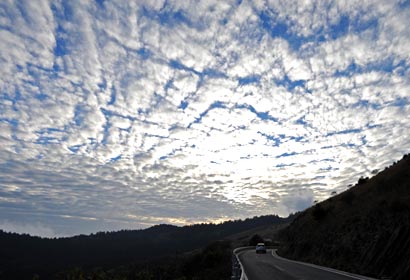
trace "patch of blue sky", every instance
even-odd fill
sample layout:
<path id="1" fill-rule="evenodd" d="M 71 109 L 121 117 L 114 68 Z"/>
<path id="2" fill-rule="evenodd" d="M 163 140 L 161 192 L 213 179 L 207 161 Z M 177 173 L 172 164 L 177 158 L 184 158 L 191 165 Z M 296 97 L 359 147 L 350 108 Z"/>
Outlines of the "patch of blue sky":
<path id="1" fill-rule="evenodd" d="M 34 22 L 32 22 L 32 20 L 31 16 L 26 12 L 27 8 L 24 1 L 16 1 L 16 3 L 15 4 L 19 11 L 19 12 L 24 19 L 28 25 L 34 24 Z"/>
<path id="2" fill-rule="evenodd" d="M 334 170 L 332 171 L 339 170 L 339 168 L 330 166 L 326 167 L 319 168 L 319 171 L 330 171 Z"/>
<path id="3" fill-rule="evenodd" d="M 394 100 L 394 101 L 389 104 L 390 106 L 399 107 L 405 107 L 410 105 L 410 98 L 403 97 L 399 97 Z"/>
<path id="4" fill-rule="evenodd" d="M 66 39 L 67 37 L 64 30 L 61 26 L 62 25 L 58 25 L 55 35 L 56 40 L 56 44 L 54 50 L 54 55 L 57 56 L 63 56 L 69 54 L 69 50 L 68 45 Z"/>
<path id="5" fill-rule="evenodd" d="M 306 137 L 301 136 L 290 136 L 289 139 L 294 141 L 297 142 L 302 142 L 307 139 L 304 138 Z"/>
<path id="6" fill-rule="evenodd" d="M 349 77 L 358 72 L 359 68 L 359 66 L 354 62 L 356 61 L 352 61 L 346 68 L 347 69 L 339 70 L 339 69 L 334 72 L 333 76 L 338 77 Z"/>
<path id="7" fill-rule="evenodd" d="M 105 0 L 95 0 L 95 1 L 101 8 L 104 4 Z"/>
<path id="8" fill-rule="evenodd" d="M 50 4 L 54 17 L 60 20 L 62 20 L 73 21 L 74 19 L 73 14 L 74 16 L 73 9 L 75 9 L 71 6 L 72 2 L 68 1 L 63 1 L 62 0 L 61 5 L 62 6 L 54 4 L 53 2 Z M 60 8 L 61 6 L 61 10 Z"/>
<path id="9" fill-rule="evenodd" d="M 278 168 L 281 168 L 288 167 L 296 165 L 295 163 L 281 163 L 279 164 L 278 164 L 274 167 Z"/>
<path id="10" fill-rule="evenodd" d="M 13 95 L 6 92 L 3 92 L 0 96 L 0 100 L 4 100 L 9 101 L 12 103 L 12 107 L 14 111 L 18 111 L 16 105 L 19 100 L 22 100 L 22 96 L 19 90 L 15 90 Z"/>
<path id="11" fill-rule="evenodd" d="M 364 72 L 369 72 L 373 71 L 390 73 L 397 67 L 403 66 L 405 65 L 405 61 L 403 60 L 398 63 L 395 63 L 395 59 L 392 57 L 388 57 L 383 60 L 370 63 L 358 69 L 359 71 Z"/>
<path id="12" fill-rule="evenodd" d="M 301 117 L 294 122 L 297 124 L 299 124 L 305 126 L 309 126 L 309 123 L 305 120 L 305 116 Z"/>
<path id="13" fill-rule="evenodd" d="M 58 133 L 59 132 L 65 132 L 66 130 L 55 128 L 43 128 L 41 129 L 37 131 L 36 130 L 36 134 L 44 135 L 45 134 L 52 134 L 56 132 Z"/>
<path id="14" fill-rule="evenodd" d="M 259 14 L 259 18 L 261 21 L 262 26 L 265 30 L 269 31 L 272 36 L 277 37 L 275 36 L 282 37 L 286 37 L 288 30 L 287 24 L 278 21 L 273 18 L 277 17 L 277 15 L 273 12 L 269 10 L 265 11 L 263 11 Z"/>
<path id="15" fill-rule="evenodd" d="M 262 28 L 273 38 L 278 37 L 286 40 L 291 48 L 295 51 L 300 50 L 301 46 L 305 44 L 310 42 L 321 43 L 326 41 L 325 33 L 323 27 L 318 28 L 314 34 L 307 36 L 302 36 L 295 33 L 291 31 L 290 23 L 285 21 L 278 20 L 277 13 L 269 10 L 262 12 L 258 15 L 261 23 Z"/>
<path id="16" fill-rule="evenodd" d="M 238 79 L 238 83 L 241 87 L 242 86 L 250 84 L 259 83 L 261 77 L 259 76 L 261 75 L 252 75 L 244 77 L 239 77 Z"/>
<path id="17" fill-rule="evenodd" d="M 101 141 L 101 144 L 105 146 L 108 142 L 108 139 L 110 135 L 110 129 L 112 126 L 112 125 L 108 117 L 106 116 L 105 115 L 106 119 L 105 124 L 103 126 L 103 137 Z"/>
<path id="18" fill-rule="evenodd" d="M 184 101 L 181 101 L 179 106 L 177 107 L 180 109 L 184 110 L 188 107 L 189 103 L 187 101 L 183 100 Z"/>
<path id="19" fill-rule="evenodd" d="M 345 36 L 350 32 L 355 32 L 359 33 L 370 29 L 374 30 L 374 36 L 377 36 L 378 18 L 370 18 L 366 20 L 363 20 L 364 16 L 360 14 L 352 18 L 345 14 L 345 15 L 340 16 L 339 21 L 335 24 L 331 25 L 326 29 L 321 27 L 316 30 L 313 35 L 305 36 L 301 36 L 291 31 L 291 23 L 283 20 L 279 19 L 277 11 L 266 10 L 258 14 L 261 26 L 272 38 L 279 37 L 285 39 L 293 50 L 299 50 L 302 45 L 309 42 L 321 43 L 326 41 L 327 37 L 333 40 Z"/>
<path id="20" fill-rule="evenodd" d="M 335 159 L 330 158 L 326 158 L 326 159 L 315 160 L 309 161 L 310 164 L 322 162 L 335 162 Z"/>
<path id="21" fill-rule="evenodd" d="M 78 104 L 75 108 L 74 113 L 74 122 L 77 126 L 81 126 L 83 123 L 85 116 L 86 111 L 84 107 L 85 106 L 79 105 Z"/>
<path id="22" fill-rule="evenodd" d="M 264 133 L 260 131 L 257 132 L 257 133 L 263 136 L 268 140 L 273 142 L 275 144 L 272 146 L 276 146 L 276 147 L 280 146 L 281 142 L 281 137 L 277 137 Z"/>
<path id="23" fill-rule="evenodd" d="M 169 61 L 169 66 L 174 69 L 180 70 L 184 70 L 190 72 L 192 72 L 198 75 L 199 73 L 199 72 L 192 68 L 186 66 L 178 60 L 174 60 L 174 59 Z"/>
<path id="24" fill-rule="evenodd" d="M 202 71 L 198 71 L 192 67 L 188 67 L 178 60 L 170 60 L 168 64 L 171 68 L 178 70 L 186 71 L 194 74 L 198 76 L 199 78 L 198 82 L 197 83 L 197 90 L 204 83 L 204 79 L 207 78 L 226 78 L 227 76 L 225 73 L 213 68 L 206 68 Z"/>
<path id="25" fill-rule="evenodd" d="M 345 36 L 349 31 L 350 20 L 348 16 L 346 15 L 342 15 L 339 20 L 339 22 L 334 25 L 331 25 L 329 28 L 329 34 L 332 39 L 336 39 Z"/>
<path id="26" fill-rule="evenodd" d="M 103 91 L 107 89 L 107 80 L 104 78 L 102 78 L 102 81 L 96 85 L 100 88 L 99 89 Z"/>
<path id="27" fill-rule="evenodd" d="M 144 133 L 144 136 L 147 137 L 152 137 L 162 139 L 166 139 L 170 137 L 168 136 L 161 135 L 146 133 Z"/>
<path id="28" fill-rule="evenodd" d="M 192 124 L 199 123 L 203 120 L 201 119 L 206 116 L 209 112 L 210 111 L 217 108 L 226 108 L 226 104 L 225 106 L 224 102 L 219 101 L 215 101 L 203 112 L 193 121 L 195 122 L 190 123 L 188 126 L 189 129 L 192 125 Z"/>
<path id="29" fill-rule="evenodd" d="M 114 105 L 116 101 L 116 98 L 117 94 L 115 86 L 112 86 L 111 88 L 111 92 L 110 99 L 107 104 L 108 105 Z"/>
<path id="30" fill-rule="evenodd" d="M 305 88 L 306 81 L 304 80 L 297 80 L 293 81 L 289 79 L 288 75 L 285 75 L 283 79 L 281 80 L 275 80 L 275 84 L 279 86 L 283 86 L 285 88 L 290 92 L 294 92 L 293 91 L 296 87 L 300 87 L 304 89 L 306 93 L 308 93 L 310 94 L 311 92 Z"/>
<path id="31" fill-rule="evenodd" d="M 201 72 L 197 72 L 198 75 L 202 78 L 202 77 L 217 78 L 227 78 L 227 75 L 223 72 L 217 70 L 217 69 L 210 68 L 206 68 Z"/>
<path id="32" fill-rule="evenodd" d="M 402 9 L 409 9 L 410 7 L 410 0 L 402 0 L 400 1 L 399 2 L 399 8 Z"/>
<path id="33" fill-rule="evenodd" d="M 39 94 L 36 94 L 33 96 L 37 99 L 41 101 L 43 101 L 49 98 L 50 97 L 46 94 L 42 93 L 37 93 Z"/>
<path id="34" fill-rule="evenodd" d="M 37 144 L 45 145 L 49 144 L 53 144 L 60 143 L 60 139 L 56 138 L 57 137 L 45 136 L 39 136 L 34 143 Z"/>
<path id="35" fill-rule="evenodd" d="M 171 152 L 166 155 L 160 157 L 159 160 L 164 161 L 162 160 L 167 160 L 169 158 L 173 156 L 178 152 L 180 152 L 184 149 L 181 148 L 177 148 L 179 149 L 173 149 L 172 152 Z M 165 138 L 169 138 L 167 137 L 162 137 Z"/>
<path id="36" fill-rule="evenodd" d="M 144 78 L 141 74 L 141 72 L 135 71 L 131 71 L 124 73 L 119 80 L 120 85 L 119 86 L 119 87 L 115 89 L 117 90 L 120 95 L 121 92 L 122 94 L 124 90 L 122 90 L 128 88 L 131 83 L 136 80 L 140 80 Z"/>
<path id="37" fill-rule="evenodd" d="M 361 100 L 351 106 L 355 107 L 353 108 L 358 108 L 362 107 L 369 108 L 376 110 L 378 110 L 382 108 L 382 105 L 378 103 L 371 102 L 367 100 Z"/>
<path id="38" fill-rule="evenodd" d="M 127 127 L 129 128 L 117 128 L 121 131 L 124 131 L 130 133 L 132 130 L 132 126 Z"/>
<path id="39" fill-rule="evenodd" d="M 136 119 L 136 118 L 132 116 L 128 116 L 120 114 L 116 112 L 103 108 L 100 109 L 104 116 L 108 119 L 113 116 L 125 119 L 132 121 L 135 121 Z"/>
<path id="40" fill-rule="evenodd" d="M 367 129 L 380 128 L 384 126 L 380 124 L 370 124 L 370 123 L 366 125 L 366 126 Z"/>
<path id="41" fill-rule="evenodd" d="M 83 81 L 72 81 L 70 80 L 69 82 L 71 86 L 77 89 L 81 89 L 79 90 L 83 91 L 83 87 L 84 83 Z"/>
<path id="42" fill-rule="evenodd" d="M 140 115 L 144 115 L 148 114 L 149 110 L 147 109 L 138 108 L 137 111 L 138 114 Z"/>
<path id="43" fill-rule="evenodd" d="M 109 162 L 112 163 L 116 162 L 120 160 L 121 160 L 122 156 L 123 155 L 118 155 L 118 156 L 110 158 Z"/>
<path id="44" fill-rule="evenodd" d="M 174 81 L 173 79 L 169 79 L 164 86 L 164 90 L 167 94 L 168 92 L 168 90 L 171 89 L 176 89 L 174 85 Z"/>
<path id="45" fill-rule="evenodd" d="M 54 70 L 54 64 L 52 68 L 46 68 L 39 65 L 37 65 L 30 63 L 26 63 L 26 68 L 27 72 L 33 79 L 33 81 L 24 81 L 27 83 L 36 87 L 40 87 L 39 80 L 43 78 L 41 77 L 47 76 L 51 78 L 55 78 L 58 77 L 58 72 Z"/>
<path id="46" fill-rule="evenodd" d="M 20 64 L 16 64 L 15 66 L 18 72 L 23 72 L 25 68 L 21 65 Z M 1 30 L 3 27 L 0 28 Z M 20 62 L 15 62 L 18 63 Z"/>
<path id="47" fill-rule="evenodd" d="M 339 77 L 350 77 L 354 75 L 359 74 L 371 72 L 378 72 L 391 73 L 394 71 L 397 75 L 404 76 L 406 73 L 405 69 L 408 69 L 408 67 L 405 60 L 401 60 L 397 62 L 394 57 L 388 57 L 384 59 L 379 61 L 369 63 L 365 65 L 359 65 L 353 60 L 345 69 L 341 70 L 337 70 L 332 76 Z"/>
<path id="48" fill-rule="evenodd" d="M 149 110 L 153 110 L 151 109 L 156 108 L 165 100 L 165 97 L 163 95 L 159 94 L 156 92 L 154 92 L 154 93 L 151 97 L 152 102 Z"/>
<path id="49" fill-rule="evenodd" d="M 152 55 L 152 52 L 148 49 L 144 47 L 142 48 L 141 48 L 137 50 L 137 54 L 144 60 L 145 60 L 149 59 Z"/>
<path id="50" fill-rule="evenodd" d="M 77 145 L 69 146 L 68 148 L 72 153 L 76 154 L 80 149 L 80 148 L 84 146 L 86 144 L 81 144 Z"/>
<path id="51" fill-rule="evenodd" d="M 19 123 L 18 119 L 12 118 L 0 118 L 0 122 L 4 122 L 8 124 L 13 128 L 17 128 Z"/>
<path id="52" fill-rule="evenodd" d="M 209 111 L 216 108 L 226 108 L 226 106 L 224 102 L 220 101 L 216 101 L 212 103 L 209 107 L 207 111 Z"/>
<path id="53" fill-rule="evenodd" d="M 289 157 L 294 156 L 298 154 L 297 152 L 289 152 L 284 153 L 280 155 L 276 156 L 276 158 L 278 158 Z"/>
<path id="54" fill-rule="evenodd" d="M 215 69 L 208 68 L 206 69 L 205 69 L 201 72 L 192 69 L 194 74 L 198 75 L 199 79 L 197 82 L 196 88 L 198 89 L 204 84 L 205 78 L 226 78 L 227 76 L 226 74 L 222 72 Z"/>
<path id="55" fill-rule="evenodd" d="M 308 41 L 307 38 L 302 37 L 290 32 L 287 22 L 283 22 L 279 20 L 276 13 L 272 11 L 268 10 L 262 12 L 258 15 L 261 23 L 262 28 L 273 38 L 278 37 L 282 38 L 288 41 L 289 44 L 292 49 L 297 50 L 306 42 Z"/>
<path id="56" fill-rule="evenodd" d="M 349 129 L 340 131 L 332 132 L 326 134 L 325 137 L 328 137 L 336 135 L 353 134 L 359 133 L 363 131 L 363 129 L 359 128 L 355 129 Z"/>
<path id="57" fill-rule="evenodd" d="M 255 109 L 252 105 L 246 104 L 237 104 L 236 103 L 235 108 L 240 109 L 246 109 L 250 111 L 256 115 L 256 116 L 262 120 L 267 120 L 275 122 L 276 122 L 280 121 L 276 118 L 270 115 L 269 112 L 260 112 Z"/>
<path id="58" fill-rule="evenodd" d="M 205 27 L 203 23 L 199 21 L 192 21 L 186 14 L 183 10 L 179 9 L 175 10 L 169 2 L 165 1 L 164 5 L 159 11 L 150 9 L 145 6 L 141 9 L 141 15 L 155 21 L 159 22 L 160 24 L 169 28 L 177 27 L 179 25 L 183 24 L 191 28 L 194 28 L 202 31 Z"/>
<path id="59" fill-rule="evenodd" d="M 359 33 L 370 29 L 374 30 L 374 36 L 378 35 L 377 34 L 377 30 L 379 23 L 379 22 L 378 18 L 374 17 L 372 18 L 368 18 L 364 16 L 359 14 L 357 17 L 353 18 L 349 18 L 349 26 L 350 32 L 355 32 Z M 366 20 L 362 19 L 366 18 Z"/>
<path id="60" fill-rule="evenodd" d="M 89 144 L 93 145 L 98 144 L 97 139 L 93 137 L 88 137 L 87 139 Z"/>
<path id="61" fill-rule="evenodd" d="M 350 148 L 354 148 L 358 147 L 358 145 L 353 143 L 345 143 L 340 145 L 341 147 Z"/>
<path id="62" fill-rule="evenodd" d="M 158 19 L 161 24 L 168 27 L 173 26 L 179 24 L 185 24 L 189 26 L 193 25 L 192 24 L 191 20 L 188 18 L 182 10 L 173 11 L 168 9 L 163 8 L 159 14 L 157 14 Z"/>
<path id="63" fill-rule="evenodd" d="M 57 63 L 53 63 L 52 70 L 56 73 L 57 73 L 62 70 L 58 64 Z"/>
<path id="64" fill-rule="evenodd" d="M 62 56 L 70 54 L 70 50 L 69 46 L 70 44 L 69 37 L 61 22 L 66 21 L 73 21 L 73 7 L 71 6 L 69 1 L 61 1 L 61 8 L 51 3 L 51 9 L 55 18 L 57 19 L 57 26 L 55 35 L 56 43 L 54 50 L 54 56 Z"/>

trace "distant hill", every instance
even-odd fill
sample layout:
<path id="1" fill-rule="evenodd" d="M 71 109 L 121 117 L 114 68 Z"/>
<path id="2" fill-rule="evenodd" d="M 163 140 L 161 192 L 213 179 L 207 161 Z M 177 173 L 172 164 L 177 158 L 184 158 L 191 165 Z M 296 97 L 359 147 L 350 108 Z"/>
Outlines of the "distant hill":
<path id="1" fill-rule="evenodd" d="M 285 229 L 280 234 L 282 245 L 278 254 L 289 258 L 318 264 L 365 275 L 381 278 L 403 280 L 410 279 L 410 155 L 405 155 L 403 159 L 371 178 L 361 178 L 355 186 L 340 194 L 315 205 L 303 212 Z"/>
<path id="2" fill-rule="evenodd" d="M 286 218 L 275 216 L 262 216 L 244 220 L 229 221 L 219 224 L 199 224 L 181 227 L 169 225 L 159 225 L 143 230 L 126 230 L 115 232 L 101 232 L 96 234 L 75 236 L 68 238 L 49 239 L 0 231 L 0 279 L 32 279 L 33 275 L 38 275 L 42 279 L 53 279 L 59 273 L 77 268 L 85 271 L 100 267 L 104 269 L 127 265 L 144 264 L 161 260 L 177 259 L 184 253 L 200 249 L 213 242 L 224 239 L 238 233 L 261 227 L 288 223 L 292 217 Z M 213 252 L 227 247 L 221 244 L 213 245 L 203 252 Z M 201 254 L 188 262 L 200 262 Z M 231 260 L 228 253 L 228 262 Z M 128 266 L 125 270 L 131 270 Z"/>

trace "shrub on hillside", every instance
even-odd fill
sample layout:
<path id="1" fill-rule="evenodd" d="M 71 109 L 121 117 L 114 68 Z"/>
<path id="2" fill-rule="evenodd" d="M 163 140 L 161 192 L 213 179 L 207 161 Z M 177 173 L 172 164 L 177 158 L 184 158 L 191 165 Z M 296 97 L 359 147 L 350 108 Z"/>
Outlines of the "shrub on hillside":
<path id="1" fill-rule="evenodd" d="M 315 220 L 319 221 L 326 217 L 328 210 L 324 208 L 321 204 L 316 204 L 313 208 L 312 214 Z"/>
<path id="2" fill-rule="evenodd" d="M 358 181 L 358 185 L 361 185 L 366 183 L 369 179 L 368 177 L 360 177 Z"/>
<path id="3" fill-rule="evenodd" d="M 259 243 L 264 242 L 264 239 L 260 236 L 258 234 L 254 234 L 256 235 L 253 235 L 249 241 L 249 246 L 255 246 Z"/>
<path id="4" fill-rule="evenodd" d="M 355 194 L 353 192 L 349 191 L 347 192 L 346 192 L 341 196 L 341 200 L 345 203 L 349 205 L 352 205 L 353 201 L 355 198 Z"/>

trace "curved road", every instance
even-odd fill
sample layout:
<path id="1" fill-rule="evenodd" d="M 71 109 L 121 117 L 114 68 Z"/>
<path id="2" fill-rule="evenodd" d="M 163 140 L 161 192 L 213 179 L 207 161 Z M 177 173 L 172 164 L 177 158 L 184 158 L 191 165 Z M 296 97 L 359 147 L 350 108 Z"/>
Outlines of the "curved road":
<path id="1" fill-rule="evenodd" d="M 327 280 L 346 280 L 359 279 L 367 280 L 374 279 L 366 277 L 335 270 L 314 265 L 287 260 L 276 255 L 276 251 L 268 250 L 266 254 L 256 254 L 254 250 L 246 250 L 237 254 L 243 266 L 245 272 L 249 280 L 318 280 L 322 279 Z"/>

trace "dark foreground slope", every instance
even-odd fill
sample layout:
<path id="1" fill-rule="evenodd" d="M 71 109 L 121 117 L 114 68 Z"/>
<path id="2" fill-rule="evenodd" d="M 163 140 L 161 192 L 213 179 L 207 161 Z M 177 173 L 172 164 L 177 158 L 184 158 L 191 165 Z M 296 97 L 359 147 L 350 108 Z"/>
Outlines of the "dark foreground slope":
<path id="1" fill-rule="evenodd" d="M 168 225 L 159 225 L 143 230 L 130 230 L 115 232 L 103 232 L 87 236 L 83 235 L 68 238 L 50 239 L 17 234 L 7 233 L 0 230 L 0 279 L 31 279 L 33 275 L 39 275 L 41 279 L 55 279 L 57 275 L 62 275 L 61 279 L 65 279 L 64 270 L 72 273 L 74 269 L 81 272 L 86 272 L 101 268 L 105 271 L 114 269 L 114 274 L 126 275 L 120 279 L 146 279 L 142 277 L 129 277 L 127 273 L 131 271 L 135 275 L 141 272 L 141 267 L 152 266 L 153 263 L 160 264 L 161 270 L 166 265 L 174 267 L 180 265 L 182 257 L 182 262 L 193 262 L 199 268 L 203 254 L 196 255 L 193 260 L 183 257 L 185 253 L 202 248 L 215 241 L 224 239 L 234 234 L 267 225 L 288 223 L 290 218 L 281 218 L 277 216 L 263 216 L 245 220 L 231 221 L 220 224 L 202 224 L 180 227 Z M 220 243 L 202 251 L 205 255 L 213 254 L 226 248 L 226 243 Z M 117 273 L 120 266 L 125 273 Z M 73 280 L 80 277 L 74 272 Z M 229 270 L 230 253 L 228 253 L 228 268 Z M 165 277 L 161 276 L 161 279 L 173 279 Z M 110 279 L 117 279 L 111 276 Z M 150 274 L 152 269 L 148 269 Z"/>
<path id="2" fill-rule="evenodd" d="M 314 206 L 301 213 L 288 228 L 281 232 L 282 245 L 279 252 L 283 256 L 290 258 L 336 268 L 360 274 L 377 277 L 384 277 L 401 280 L 410 279 L 410 156 L 406 155 L 402 160 L 370 179 L 360 179 L 356 185 L 347 191 Z"/>

